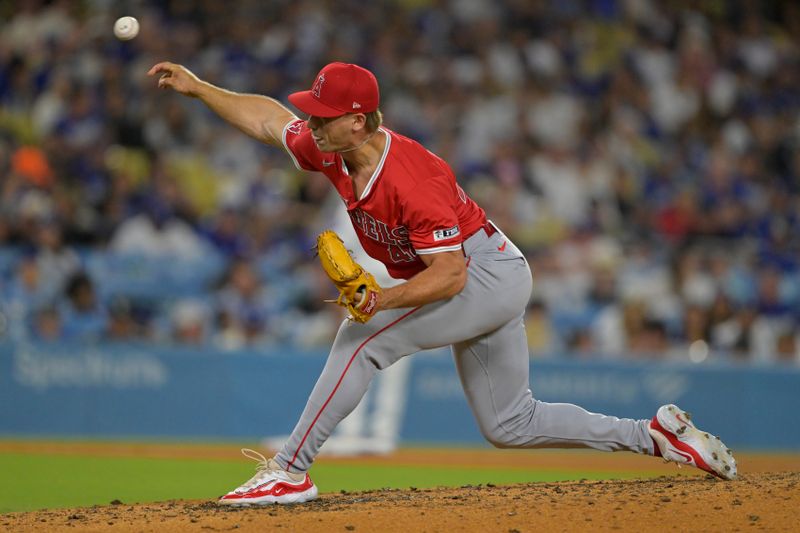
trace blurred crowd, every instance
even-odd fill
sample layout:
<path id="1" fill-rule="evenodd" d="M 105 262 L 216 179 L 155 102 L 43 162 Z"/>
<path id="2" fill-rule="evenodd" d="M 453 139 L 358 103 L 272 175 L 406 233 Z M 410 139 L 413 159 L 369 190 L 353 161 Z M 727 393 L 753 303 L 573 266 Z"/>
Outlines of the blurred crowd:
<path id="1" fill-rule="evenodd" d="M 233 90 L 284 98 L 291 91 L 306 89 L 321 66 L 333 60 L 358 63 L 373 70 L 380 81 L 386 126 L 418 140 L 450 162 L 463 186 L 529 257 L 536 281 L 526 322 L 532 356 L 799 362 L 800 353 L 800 4 L 791 1 L 519 0 L 401 0 L 364 3 L 356 0 L 188 1 L 21 0 L 0 5 L 0 303 L 2 336 L 14 339 L 162 342 L 234 348 L 274 344 L 327 345 L 343 316 L 336 306 L 322 303 L 333 291 L 310 251 L 317 232 L 334 221 L 341 206 L 323 176 L 298 174 L 284 152 L 260 145 L 217 119 L 197 101 L 159 91 L 146 70 L 161 59 L 183 63 L 204 79 Z M 110 27 L 119 15 L 138 16 L 141 34 L 129 43 L 115 40 Z"/>

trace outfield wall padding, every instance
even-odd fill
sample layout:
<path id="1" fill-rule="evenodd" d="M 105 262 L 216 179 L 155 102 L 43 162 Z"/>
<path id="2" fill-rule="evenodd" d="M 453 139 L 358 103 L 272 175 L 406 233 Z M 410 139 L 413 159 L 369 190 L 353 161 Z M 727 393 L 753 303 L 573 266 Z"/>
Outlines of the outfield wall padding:
<path id="1" fill-rule="evenodd" d="M 0 343 L 0 436 L 151 438 L 249 439 L 290 433 L 324 364 L 326 353 L 287 348 L 229 353 L 202 349 L 117 345 L 73 346 L 65 345 L 16 345 Z M 731 447 L 770 450 L 800 450 L 800 369 L 793 367 L 762 367 L 742 365 L 548 359 L 531 362 L 531 383 L 535 396 L 543 401 L 576 403 L 591 411 L 633 418 L 651 418 L 658 406 L 671 401 L 692 412 L 704 429 L 722 435 Z M 449 351 L 439 350 L 414 355 L 405 389 L 405 410 L 402 416 L 400 436 L 403 442 L 473 444 L 483 442 L 464 398 Z"/>

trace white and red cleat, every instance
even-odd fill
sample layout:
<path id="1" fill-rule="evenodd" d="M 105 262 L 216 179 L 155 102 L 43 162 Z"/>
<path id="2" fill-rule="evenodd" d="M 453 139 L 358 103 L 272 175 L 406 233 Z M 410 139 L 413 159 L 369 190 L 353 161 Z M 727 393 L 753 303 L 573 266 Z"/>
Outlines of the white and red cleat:
<path id="1" fill-rule="evenodd" d="M 649 432 L 661 455 L 667 461 L 673 461 L 680 465 L 687 464 L 703 470 L 723 479 L 730 480 L 735 479 L 737 475 L 737 466 L 731 450 L 726 447 L 718 437 L 697 429 L 691 420 L 690 414 L 671 404 L 660 407 L 649 426 Z"/>
<path id="2" fill-rule="evenodd" d="M 247 457 L 258 461 L 257 472 L 252 478 L 237 488 L 218 499 L 218 504 L 241 507 L 280 504 L 302 503 L 315 499 L 318 494 L 318 490 L 307 473 L 298 474 L 289 472 L 281 468 L 274 459 L 267 459 L 261 454 L 253 450 L 244 448 L 241 452 Z"/>

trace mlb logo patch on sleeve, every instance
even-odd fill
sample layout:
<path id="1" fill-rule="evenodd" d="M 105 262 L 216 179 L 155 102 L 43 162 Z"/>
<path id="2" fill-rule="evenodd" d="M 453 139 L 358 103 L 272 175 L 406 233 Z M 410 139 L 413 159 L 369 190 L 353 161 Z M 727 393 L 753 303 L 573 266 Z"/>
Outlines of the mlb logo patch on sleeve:
<path id="1" fill-rule="evenodd" d="M 443 229 L 435 230 L 433 234 L 434 241 L 439 241 L 449 239 L 458 235 L 459 235 L 460 231 L 458 225 L 452 227 L 447 229 Z"/>

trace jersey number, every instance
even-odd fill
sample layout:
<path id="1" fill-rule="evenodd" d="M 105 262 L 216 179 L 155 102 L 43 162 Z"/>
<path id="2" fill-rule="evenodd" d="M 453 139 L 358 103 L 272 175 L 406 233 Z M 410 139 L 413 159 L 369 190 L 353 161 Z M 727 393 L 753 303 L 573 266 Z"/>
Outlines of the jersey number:
<path id="1" fill-rule="evenodd" d="M 415 260 L 416 255 L 410 248 L 410 246 L 406 246 L 391 244 L 390 243 L 387 247 L 391 260 L 395 263 L 410 262 Z"/>

